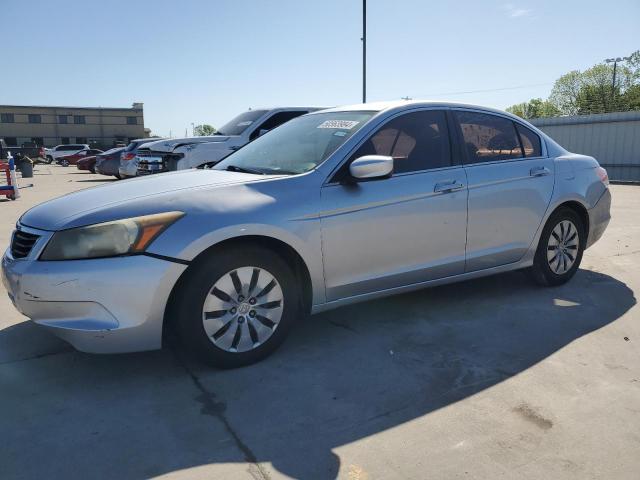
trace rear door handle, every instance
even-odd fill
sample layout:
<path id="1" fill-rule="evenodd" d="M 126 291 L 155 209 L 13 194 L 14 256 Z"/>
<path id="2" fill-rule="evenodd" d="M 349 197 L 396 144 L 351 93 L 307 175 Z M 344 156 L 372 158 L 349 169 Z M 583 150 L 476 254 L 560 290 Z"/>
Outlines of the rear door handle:
<path id="1" fill-rule="evenodd" d="M 439 193 L 445 193 L 455 191 L 464 188 L 464 184 L 457 181 L 449 182 L 437 183 L 434 188 L 434 192 Z"/>
<path id="2" fill-rule="evenodd" d="M 551 175 L 551 171 L 546 167 L 535 167 L 530 170 L 530 176 L 535 177 Z"/>

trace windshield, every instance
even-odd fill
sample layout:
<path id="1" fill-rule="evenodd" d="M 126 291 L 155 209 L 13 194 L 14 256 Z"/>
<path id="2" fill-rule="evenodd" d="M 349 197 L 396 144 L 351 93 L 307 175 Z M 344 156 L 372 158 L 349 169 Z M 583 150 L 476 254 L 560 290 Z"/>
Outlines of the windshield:
<path id="1" fill-rule="evenodd" d="M 265 114 L 268 110 L 250 110 L 239 115 L 218 129 L 216 134 L 221 135 L 228 135 L 235 136 L 240 135 L 252 124 L 260 117 Z"/>
<path id="2" fill-rule="evenodd" d="M 376 112 L 355 112 L 320 113 L 302 116 L 288 122 L 267 133 L 226 158 L 214 167 L 215 169 L 253 172 L 263 174 L 297 174 L 309 171 L 318 166 L 367 122 Z"/>

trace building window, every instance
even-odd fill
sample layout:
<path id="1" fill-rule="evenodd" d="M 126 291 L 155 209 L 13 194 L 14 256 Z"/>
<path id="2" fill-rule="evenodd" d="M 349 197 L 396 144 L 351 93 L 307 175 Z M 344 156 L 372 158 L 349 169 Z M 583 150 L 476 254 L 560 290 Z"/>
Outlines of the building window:
<path id="1" fill-rule="evenodd" d="M 3 113 L 1 114 L 0 115 L 0 121 L 3 123 L 14 123 L 14 114 L 12 113 Z"/>
<path id="2" fill-rule="evenodd" d="M 4 140 L 7 146 L 13 146 L 13 147 L 17 146 L 17 138 L 15 137 L 5 137 Z"/>
<path id="3" fill-rule="evenodd" d="M 68 137 L 61 137 L 61 144 L 66 145 L 70 143 L 70 138 Z"/>
<path id="4" fill-rule="evenodd" d="M 87 138 L 85 137 L 76 137 L 76 143 L 79 144 L 86 144 L 87 142 Z"/>
<path id="5" fill-rule="evenodd" d="M 29 114 L 28 117 L 28 122 L 31 123 L 41 123 L 41 115 L 39 114 Z"/>
<path id="6" fill-rule="evenodd" d="M 43 146 L 44 144 L 43 138 L 41 137 L 31 137 L 31 143 L 32 143 L 38 146 Z"/>
<path id="7" fill-rule="evenodd" d="M 74 124 L 84 124 L 86 123 L 85 116 L 83 115 L 74 115 Z"/>
<path id="8" fill-rule="evenodd" d="M 66 115 L 58 115 L 58 123 L 61 124 L 67 124 L 68 122 L 68 116 Z"/>
<path id="9" fill-rule="evenodd" d="M 137 117 L 133 116 L 128 116 L 127 119 L 127 124 L 130 125 L 137 125 Z"/>

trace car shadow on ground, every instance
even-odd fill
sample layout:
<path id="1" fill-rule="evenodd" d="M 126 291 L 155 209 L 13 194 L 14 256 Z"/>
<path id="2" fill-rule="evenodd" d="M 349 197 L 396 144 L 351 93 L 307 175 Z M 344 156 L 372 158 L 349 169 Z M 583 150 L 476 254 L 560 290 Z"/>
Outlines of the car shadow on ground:
<path id="1" fill-rule="evenodd" d="M 243 463 L 250 474 L 262 476 L 256 463 L 269 462 L 280 472 L 298 479 L 336 478 L 342 462 L 334 449 L 387 430 L 452 404 L 509 379 L 576 340 L 617 320 L 637 302 L 632 291 L 623 283 L 605 274 L 581 270 L 569 284 L 556 288 L 537 288 L 519 271 L 345 307 L 312 317 L 298 326 L 280 350 L 259 364 L 230 371 L 213 370 L 192 360 L 183 349 L 171 348 L 158 352 L 113 356 L 96 356 L 71 351 L 60 341 L 48 338 L 27 322 L 0 331 L 0 349 L 10 348 L 10 358 L 0 358 L 0 408 L 6 445 L 0 450 L 0 461 L 7 476 L 36 476 L 140 479 L 209 464 Z"/>
<path id="2" fill-rule="evenodd" d="M 113 178 L 103 178 L 79 180 L 75 180 L 75 181 L 80 183 L 83 182 L 89 182 L 93 183 L 98 182 L 109 182 L 117 180 L 115 177 L 111 177 Z"/>

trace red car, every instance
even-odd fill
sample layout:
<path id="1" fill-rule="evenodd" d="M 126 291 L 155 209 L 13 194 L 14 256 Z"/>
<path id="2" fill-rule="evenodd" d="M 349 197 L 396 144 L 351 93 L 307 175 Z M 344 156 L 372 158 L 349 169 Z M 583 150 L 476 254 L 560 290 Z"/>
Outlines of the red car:
<path id="1" fill-rule="evenodd" d="M 85 156 L 81 158 L 81 159 L 77 161 L 76 166 L 78 170 L 87 170 L 94 174 L 95 172 L 96 155 L 90 156 Z"/>
<path id="2" fill-rule="evenodd" d="M 86 150 L 83 150 L 73 154 L 60 157 L 56 162 L 63 166 L 75 165 L 80 160 L 86 157 L 90 156 L 94 156 L 98 154 L 103 153 L 103 151 L 98 149 L 90 149 Z"/>

